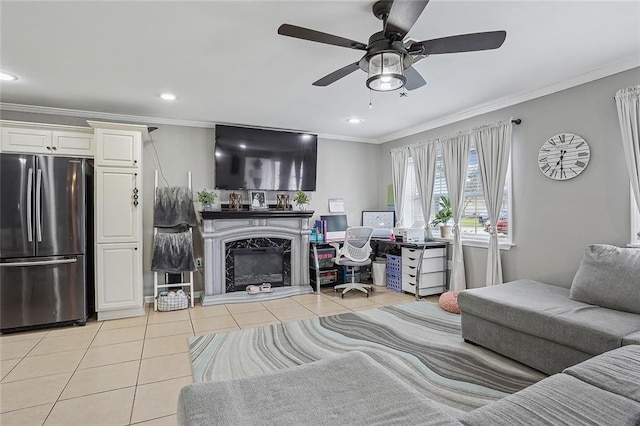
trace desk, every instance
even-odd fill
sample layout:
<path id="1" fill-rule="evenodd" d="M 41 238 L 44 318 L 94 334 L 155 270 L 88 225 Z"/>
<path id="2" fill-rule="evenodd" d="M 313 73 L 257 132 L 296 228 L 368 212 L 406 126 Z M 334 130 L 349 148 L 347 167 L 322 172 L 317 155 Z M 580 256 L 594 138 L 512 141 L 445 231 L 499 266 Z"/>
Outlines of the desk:
<path id="1" fill-rule="evenodd" d="M 382 239 L 371 238 L 372 254 L 374 258 L 395 249 L 401 253 L 403 266 L 402 277 L 402 291 L 416 294 L 417 301 L 422 296 L 447 291 L 446 279 L 447 263 L 446 254 L 447 242 L 430 241 L 421 243 L 407 243 Z M 330 243 L 342 243 L 342 241 L 333 241 L 329 242 L 310 242 L 310 257 L 309 261 L 311 284 L 315 284 L 316 293 L 320 294 L 320 285 L 334 283 L 328 278 L 332 276 L 330 272 L 335 270 L 336 279 L 338 267 L 334 263 L 328 264 L 326 254 L 332 250 Z M 438 277 L 426 274 L 439 274 Z"/>

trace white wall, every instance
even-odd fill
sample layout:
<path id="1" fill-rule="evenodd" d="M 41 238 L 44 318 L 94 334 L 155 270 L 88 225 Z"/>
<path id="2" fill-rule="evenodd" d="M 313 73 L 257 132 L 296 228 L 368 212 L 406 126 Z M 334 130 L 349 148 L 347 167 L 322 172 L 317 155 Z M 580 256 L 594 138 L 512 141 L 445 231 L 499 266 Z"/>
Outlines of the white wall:
<path id="1" fill-rule="evenodd" d="M 501 253 L 505 281 L 529 278 L 556 285 L 569 286 L 586 246 L 593 243 L 604 243 L 623 246 L 629 243 L 630 225 L 629 179 L 626 172 L 614 96 L 616 91 L 640 83 L 640 67 L 628 71 L 483 115 L 386 143 L 380 146 L 381 185 L 378 194 L 381 206 L 386 198 L 386 188 L 391 181 L 390 148 L 450 134 L 502 119 L 521 118 L 523 123 L 513 129 L 513 235 L 515 246 Z M 561 132 L 573 132 L 585 138 L 591 149 L 591 160 L 585 172 L 573 179 L 562 182 L 554 181 L 542 175 L 537 166 L 538 151 L 545 140 Z M 486 248 L 464 247 L 467 287 L 484 287 L 486 265 Z"/>

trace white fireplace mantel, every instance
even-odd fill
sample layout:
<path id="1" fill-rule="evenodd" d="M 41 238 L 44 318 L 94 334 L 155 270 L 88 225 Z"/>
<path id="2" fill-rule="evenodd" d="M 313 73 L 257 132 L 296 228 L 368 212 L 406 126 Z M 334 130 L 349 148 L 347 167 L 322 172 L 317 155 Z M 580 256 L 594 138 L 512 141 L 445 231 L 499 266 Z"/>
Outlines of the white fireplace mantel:
<path id="1" fill-rule="evenodd" d="M 201 212 L 203 226 L 202 235 L 204 242 L 204 293 L 201 300 L 203 306 L 256 300 L 255 295 L 249 295 L 244 292 L 236 292 L 226 293 L 226 279 L 225 252 L 227 243 L 240 240 L 256 238 L 279 238 L 291 241 L 291 285 L 283 288 L 276 288 L 273 293 L 257 295 L 263 300 L 313 292 L 309 279 L 309 236 L 310 232 L 309 221 L 314 211 L 242 211 L 236 212 L 226 211 L 206 212 Z"/>

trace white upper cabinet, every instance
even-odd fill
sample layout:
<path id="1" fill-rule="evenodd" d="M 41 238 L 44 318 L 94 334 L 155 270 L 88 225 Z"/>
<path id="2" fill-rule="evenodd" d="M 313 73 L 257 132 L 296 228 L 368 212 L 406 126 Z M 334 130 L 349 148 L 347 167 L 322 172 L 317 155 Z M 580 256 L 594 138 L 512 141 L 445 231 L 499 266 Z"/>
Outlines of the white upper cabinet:
<path id="1" fill-rule="evenodd" d="M 3 152 L 10 152 L 59 155 L 63 156 L 86 157 L 93 157 L 95 154 L 94 133 L 92 129 L 88 128 L 44 124 L 3 121 L 1 124 L 2 128 L 0 144 Z"/>
<path id="2" fill-rule="evenodd" d="M 96 137 L 98 141 L 98 150 L 96 154 L 96 166 L 125 167 L 138 167 L 140 160 L 142 139 L 140 133 L 126 130 L 104 129 L 100 128 L 96 130 Z"/>

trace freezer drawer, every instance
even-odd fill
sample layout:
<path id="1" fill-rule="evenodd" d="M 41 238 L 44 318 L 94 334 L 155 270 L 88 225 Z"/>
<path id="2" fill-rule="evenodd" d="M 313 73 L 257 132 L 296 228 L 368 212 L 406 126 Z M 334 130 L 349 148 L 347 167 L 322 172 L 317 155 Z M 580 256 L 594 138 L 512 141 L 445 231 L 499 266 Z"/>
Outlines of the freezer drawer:
<path id="1" fill-rule="evenodd" d="M 0 262 L 0 329 L 4 330 L 16 328 L 75 321 L 83 325 L 87 319 L 85 277 L 85 255 L 80 256 L 58 256 L 21 259 L 5 259 Z"/>

